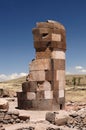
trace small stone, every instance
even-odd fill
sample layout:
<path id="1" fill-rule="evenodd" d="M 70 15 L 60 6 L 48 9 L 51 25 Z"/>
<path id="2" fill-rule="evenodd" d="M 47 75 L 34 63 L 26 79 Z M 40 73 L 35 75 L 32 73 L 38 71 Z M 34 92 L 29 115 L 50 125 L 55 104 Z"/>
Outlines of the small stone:
<path id="1" fill-rule="evenodd" d="M 75 112 L 69 115 L 74 118 L 78 116 L 79 115 Z"/>
<path id="2" fill-rule="evenodd" d="M 16 119 L 16 123 L 20 123 L 20 119 Z"/>
<path id="3" fill-rule="evenodd" d="M 18 118 L 21 120 L 26 121 L 27 119 L 30 120 L 30 116 L 26 115 L 20 115 Z"/>
<path id="4" fill-rule="evenodd" d="M 19 116 L 19 112 L 20 111 L 16 110 L 12 112 L 14 113 L 13 114 L 17 116 Z"/>

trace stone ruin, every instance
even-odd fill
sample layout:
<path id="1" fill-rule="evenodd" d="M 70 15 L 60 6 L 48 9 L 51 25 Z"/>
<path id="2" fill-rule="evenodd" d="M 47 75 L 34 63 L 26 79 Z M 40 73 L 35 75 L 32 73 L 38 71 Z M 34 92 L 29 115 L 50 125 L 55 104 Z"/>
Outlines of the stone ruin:
<path id="1" fill-rule="evenodd" d="M 41 22 L 37 23 L 35 28 L 32 29 L 33 36 L 34 40 L 34 47 L 36 52 L 36 56 L 34 60 L 33 59 L 29 66 L 29 74 L 26 81 L 22 85 L 22 92 L 17 92 L 18 102 L 18 108 L 21 109 L 43 110 L 55 110 L 64 109 L 65 103 L 65 60 L 66 42 L 66 35 L 64 26 L 56 21 L 49 20 L 46 22 Z"/>

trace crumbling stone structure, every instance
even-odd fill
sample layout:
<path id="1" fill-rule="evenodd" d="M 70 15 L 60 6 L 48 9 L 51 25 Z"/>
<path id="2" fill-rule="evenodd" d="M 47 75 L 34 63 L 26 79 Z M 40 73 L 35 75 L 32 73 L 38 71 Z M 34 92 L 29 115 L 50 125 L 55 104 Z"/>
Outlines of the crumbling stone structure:
<path id="1" fill-rule="evenodd" d="M 21 109 L 26 109 L 45 110 L 53 110 L 62 109 L 64 108 L 65 100 L 65 60 L 66 42 L 66 38 L 65 29 L 63 25 L 57 22 L 50 20 L 46 21 L 48 22 L 41 22 L 37 23 L 36 27 L 32 30 L 34 41 L 34 47 L 36 52 L 36 56 L 34 60 L 33 59 L 31 63 L 29 66 L 29 72 L 28 81 L 24 82 L 22 85 L 22 92 L 18 92 L 17 94 L 18 98 L 18 107 Z"/>

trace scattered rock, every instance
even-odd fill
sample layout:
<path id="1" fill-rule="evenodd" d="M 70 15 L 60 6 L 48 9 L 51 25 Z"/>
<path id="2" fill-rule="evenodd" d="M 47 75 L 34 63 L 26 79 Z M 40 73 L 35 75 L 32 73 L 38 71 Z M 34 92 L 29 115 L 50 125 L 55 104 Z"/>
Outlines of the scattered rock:
<path id="1" fill-rule="evenodd" d="M 0 98 L 0 111 L 8 111 L 9 107 L 9 104 L 7 100 L 2 98 Z"/>
<path id="2" fill-rule="evenodd" d="M 55 113 L 53 112 L 47 112 L 46 115 L 45 119 L 51 123 L 54 124 L 55 122 Z"/>
<path id="3" fill-rule="evenodd" d="M 0 88 L 0 97 L 9 97 L 9 91 L 6 89 Z"/>
<path id="4" fill-rule="evenodd" d="M 68 119 L 68 116 L 67 112 L 62 110 L 63 111 L 55 112 L 50 113 L 52 112 L 50 112 L 46 113 L 46 120 L 53 124 L 58 125 L 65 125 L 66 124 Z"/>
<path id="5" fill-rule="evenodd" d="M 26 121 L 27 119 L 30 120 L 30 116 L 26 115 L 21 115 L 20 114 L 19 119 L 22 120 Z"/>
<path id="6" fill-rule="evenodd" d="M 86 130 L 86 109 L 82 109 L 76 112 L 74 110 L 74 114 L 73 111 L 70 115 L 69 113 L 69 118 L 67 122 L 67 126 L 71 128 L 77 128 L 79 130 Z"/>

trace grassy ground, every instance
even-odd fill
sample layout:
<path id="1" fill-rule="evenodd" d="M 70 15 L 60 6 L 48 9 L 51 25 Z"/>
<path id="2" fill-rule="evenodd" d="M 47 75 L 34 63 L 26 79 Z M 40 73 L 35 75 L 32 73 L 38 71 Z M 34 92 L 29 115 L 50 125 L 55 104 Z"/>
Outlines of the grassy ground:
<path id="1" fill-rule="evenodd" d="M 86 104 L 86 90 L 73 90 L 73 89 L 69 91 L 68 90 L 65 92 L 66 102 L 69 101 L 74 101 L 81 102 L 85 102 Z"/>
<path id="2" fill-rule="evenodd" d="M 67 90 L 65 92 L 66 102 L 68 101 L 72 101 L 85 102 L 86 104 L 86 85 L 84 85 L 86 82 L 86 76 L 84 75 L 78 75 L 79 77 L 82 76 L 81 85 L 79 86 L 75 86 L 76 89 L 73 89 L 74 86 L 72 85 L 66 85 L 65 89 Z M 22 78 L 12 80 L 4 82 L 0 82 L 0 88 L 2 88 L 7 89 L 12 91 L 17 92 L 22 90 L 22 87 L 21 86 L 24 81 L 25 83 L 26 77 L 22 77 Z M 69 76 L 71 75 L 68 76 L 67 74 L 66 79 L 67 80 L 69 80 L 69 82 L 72 82 L 72 78 L 76 75 L 73 75 Z M 85 88 L 85 90 L 80 89 L 82 88 Z"/>

